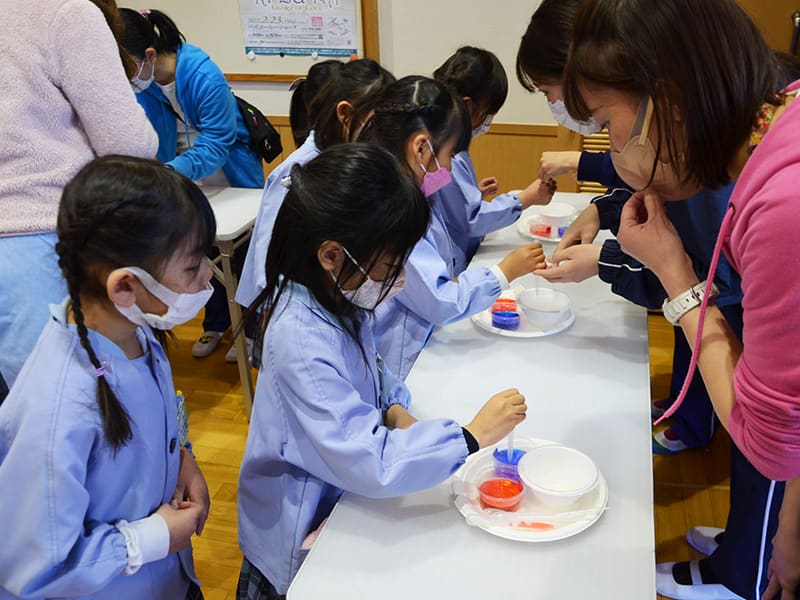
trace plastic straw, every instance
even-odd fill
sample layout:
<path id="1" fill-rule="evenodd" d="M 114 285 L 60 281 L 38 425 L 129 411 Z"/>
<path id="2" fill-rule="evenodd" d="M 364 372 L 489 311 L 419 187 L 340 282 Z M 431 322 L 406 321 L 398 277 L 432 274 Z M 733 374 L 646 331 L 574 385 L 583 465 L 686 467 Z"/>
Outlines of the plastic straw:
<path id="1" fill-rule="evenodd" d="M 508 462 L 511 463 L 512 461 L 514 446 L 514 435 L 513 430 L 509 433 L 507 440 L 507 454 Z"/>

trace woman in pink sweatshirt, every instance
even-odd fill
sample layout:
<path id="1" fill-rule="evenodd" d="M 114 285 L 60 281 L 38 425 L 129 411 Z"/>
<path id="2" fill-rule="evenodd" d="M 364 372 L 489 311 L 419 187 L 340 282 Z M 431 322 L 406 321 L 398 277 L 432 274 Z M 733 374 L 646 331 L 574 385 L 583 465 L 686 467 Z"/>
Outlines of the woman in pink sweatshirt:
<path id="1" fill-rule="evenodd" d="M 3 25 L 0 30 L 0 79 L 3 91 L 0 95 L 0 373 L 10 388 L 48 318 L 48 304 L 60 302 L 67 294 L 54 254 L 56 216 L 62 188 L 80 168 L 98 155 L 115 154 L 154 157 L 158 139 L 133 93 L 121 61 L 118 45 L 99 7 L 112 15 L 117 12 L 114 0 L 56 0 L 45 2 L 10 0 L 3 3 Z"/>
<path id="2" fill-rule="evenodd" d="M 657 592 L 671 598 L 796 598 L 800 579 L 800 260 L 797 253 L 800 212 L 798 186 L 800 179 L 800 102 L 793 101 L 800 86 L 794 83 L 776 95 L 783 74 L 756 27 L 732 0 L 583 0 L 575 25 L 573 43 L 565 75 L 566 106 L 573 117 L 584 121 L 590 117 L 608 126 L 615 168 L 625 179 L 642 191 L 626 203 L 618 235 L 622 248 L 648 266 L 658 277 L 669 295 L 664 314 L 681 326 L 691 345 L 717 414 L 733 439 L 730 512 L 726 531 L 695 527 L 686 535 L 690 543 L 709 558 L 689 563 L 666 563 L 657 566 Z M 678 236 L 665 214 L 663 201 L 680 185 L 716 187 L 737 181 L 714 253 L 723 251 L 742 278 L 744 325 L 742 345 L 712 302 L 701 308 L 702 287 Z"/>

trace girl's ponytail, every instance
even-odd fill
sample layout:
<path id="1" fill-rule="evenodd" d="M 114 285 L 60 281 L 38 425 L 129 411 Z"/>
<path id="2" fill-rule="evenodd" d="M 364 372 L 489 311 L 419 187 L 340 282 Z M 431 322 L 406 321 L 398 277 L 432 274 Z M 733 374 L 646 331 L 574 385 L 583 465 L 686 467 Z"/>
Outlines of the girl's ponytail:
<path id="1" fill-rule="evenodd" d="M 159 53 L 172 53 L 186 41 L 184 36 L 171 18 L 161 11 L 154 9 L 147 9 L 139 11 L 123 8 L 119 12 L 125 28 L 124 37 L 124 47 L 131 54 L 139 59 L 143 58 L 147 49 L 152 48 Z"/>

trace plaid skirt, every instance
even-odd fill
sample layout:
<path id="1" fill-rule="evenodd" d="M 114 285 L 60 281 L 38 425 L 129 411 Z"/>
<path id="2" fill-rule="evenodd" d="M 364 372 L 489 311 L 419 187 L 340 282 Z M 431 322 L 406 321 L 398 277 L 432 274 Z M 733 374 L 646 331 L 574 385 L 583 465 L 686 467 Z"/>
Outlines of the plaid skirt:
<path id="1" fill-rule="evenodd" d="M 236 596 L 237 600 L 285 600 L 286 596 L 278 594 L 271 582 L 253 565 L 244 557 L 243 560 L 238 583 Z"/>

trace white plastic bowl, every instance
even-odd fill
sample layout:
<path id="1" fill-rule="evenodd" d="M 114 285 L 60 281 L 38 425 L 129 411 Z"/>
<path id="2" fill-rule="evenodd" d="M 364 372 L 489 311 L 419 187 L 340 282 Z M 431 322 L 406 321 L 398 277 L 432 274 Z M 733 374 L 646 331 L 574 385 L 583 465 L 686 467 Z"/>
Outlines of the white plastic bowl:
<path id="1" fill-rule="evenodd" d="M 556 507 L 565 507 L 574 503 L 582 497 L 595 489 L 599 481 L 599 470 L 593 460 L 576 449 L 558 445 L 548 445 L 529 450 L 521 459 L 518 466 L 519 473 L 522 481 L 545 505 Z"/>
<path id="2" fill-rule="evenodd" d="M 572 205 L 561 202 L 551 202 L 548 204 L 537 207 L 537 221 L 551 226 L 555 229 L 569 225 L 576 215 L 577 211 Z"/>
<path id="3" fill-rule="evenodd" d="M 556 325 L 566 317 L 570 309 L 571 302 L 567 294 L 548 288 L 532 288 L 519 293 L 517 298 L 518 306 L 522 311 L 527 319 L 533 326 L 545 330 Z"/>

